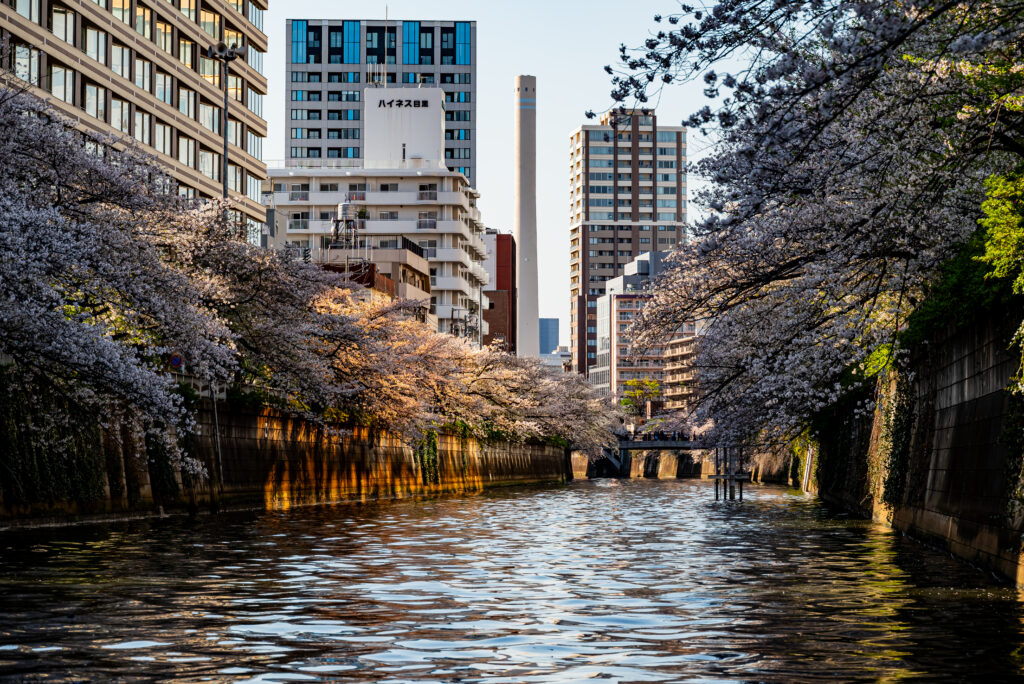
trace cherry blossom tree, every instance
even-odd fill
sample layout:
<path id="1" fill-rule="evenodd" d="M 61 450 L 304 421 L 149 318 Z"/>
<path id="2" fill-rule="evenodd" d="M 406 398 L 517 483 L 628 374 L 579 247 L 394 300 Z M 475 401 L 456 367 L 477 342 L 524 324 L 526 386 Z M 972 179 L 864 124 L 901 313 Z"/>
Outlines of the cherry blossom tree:
<path id="1" fill-rule="evenodd" d="M 615 72 L 614 99 L 649 101 L 660 87 L 681 79 L 704 78 L 707 95 L 721 103 L 696 112 L 687 122 L 715 136 L 715 150 L 691 168 L 710 183 L 696 198 L 709 213 L 692 227 L 691 241 L 680 249 L 636 326 L 637 338 L 650 344 L 689 320 L 703 321 L 695 360 L 700 398 L 694 421 L 714 420 L 711 439 L 784 439 L 797 433 L 812 413 L 834 402 L 872 354 L 898 355 L 898 333 L 940 267 L 976 230 L 987 177 L 1019 167 L 1024 151 L 1024 127 L 1020 107 L 1024 6 L 1014 2 L 890 2 L 833 0 L 722 0 L 705 12 L 683 6 L 682 13 L 658 19 L 669 27 L 652 35 L 638 52 L 623 48 L 621 71 Z M 717 74 L 713 69 L 724 58 L 744 64 L 736 73 Z"/>

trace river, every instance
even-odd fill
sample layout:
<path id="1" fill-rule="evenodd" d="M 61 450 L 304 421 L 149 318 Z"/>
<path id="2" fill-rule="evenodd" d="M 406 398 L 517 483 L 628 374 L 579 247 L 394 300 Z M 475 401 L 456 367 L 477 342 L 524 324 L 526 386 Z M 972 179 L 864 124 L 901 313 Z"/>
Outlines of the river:
<path id="1" fill-rule="evenodd" d="M 480 682 L 750 680 L 777 681 L 919 678 L 961 680 L 1007 679 L 1022 674 L 1024 629 L 1021 595 L 986 574 L 869 521 L 849 518 L 798 492 L 768 487 L 748 487 L 744 502 L 715 502 L 707 481 L 597 480 L 560 487 L 518 488 L 447 498 L 303 508 L 285 511 L 1 532 L 0 537 L 0 679 L 72 681 L 130 678 L 259 681 L 443 681 Z"/>

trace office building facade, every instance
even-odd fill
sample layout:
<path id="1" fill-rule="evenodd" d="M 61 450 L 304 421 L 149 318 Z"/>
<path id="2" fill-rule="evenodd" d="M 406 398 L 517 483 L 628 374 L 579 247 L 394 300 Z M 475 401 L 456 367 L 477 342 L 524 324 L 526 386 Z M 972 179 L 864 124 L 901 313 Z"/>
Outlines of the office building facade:
<path id="1" fill-rule="evenodd" d="M 555 352 L 559 346 L 559 327 L 560 321 L 556 318 L 539 318 L 539 346 L 541 354 L 550 354 Z"/>
<path id="2" fill-rule="evenodd" d="M 20 0 L 0 0 L 0 34 L 8 40 L 13 73 L 84 129 L 131 138 L 156 157 L 178 183 L 181 194 L 198 198 L 222 196 L 223 108 L 225 86 L 231 99 L 226 131 L 229 139 L 228 186 L 237 219 L 245 224 L 255 242 L 266 218 L 259 193 L 267 172 L 262 153 L 266 130 L 263 107 L 267 84 L 263 69 L 268 40 L 262 29 L 266 0 Z M 226 84 L 222 82 L 221 63 L 205 57 L 206 48 L 222 41 L 243 49 L 243 58 L 232 60 Z"/>
<path id="3" fill-rule="evenodd" d="M 517 247 L 513 234 L 499 233 L 496 229 L 487 229 L 484 239 L 487 250 L 485 265 L 489 278 L 484 290 L 489 303 L 483 314 L 488 326 L 488 333 L 484 338 L 484 346 L 493 346 L 511 353 L 516 353 L 517 331 L 517 306 L 518 300 L 516 287 Z"/>
<path id="4" fill-rule="evenodd" d="M 292 19 L 287 22 L 287 59 L 286 74 L 288 93 L 285 104 L 285 133 L 287 160 L 323 160 L 325 165 L 341 165 L 364 158 L 369 166 L 379 166 L 378 160 L 366 159 L 363 119 L 367 99 L 383 97 L 377 90 L 420 85 L 443 89 L 445 100 L 444 161 L 448 169 L 465 174 L 471 185 L 476 186 L 476 23 L 467 21 L 430 21 Z"/>
<path id="5" fill-rule="evenodd" d="M 617 109 L 603 115 L 598 125 L 584 125 L 571 133 L 569 155 L 570 177 L 569 213 L 570 233 L 570 346 L 575 371 L 588 375 L 597 360 L 599 326 L 597 318 L 597 299 L 606 293 L 606 282 L 622 274 L 625 265 L 645 252 L 669 250 L 682 243 L 686 234 L 686 140 L 684 127 L 661 125 L 654 111 L 647 109 Z"/>

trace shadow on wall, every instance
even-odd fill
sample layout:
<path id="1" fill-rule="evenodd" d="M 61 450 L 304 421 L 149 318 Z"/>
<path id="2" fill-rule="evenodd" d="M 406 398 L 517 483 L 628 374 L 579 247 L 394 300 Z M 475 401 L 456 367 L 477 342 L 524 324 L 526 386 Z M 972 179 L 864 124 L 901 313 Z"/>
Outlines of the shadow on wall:
<path id="1" fill-rule="evenodd" d="M 342 433 L 272 409 L 219 405 L 221 488 L 218 507 L 263 507 L 283 510 L 294 506 L 480 490 L 492 486 L 568 481 L 572 477 L 565 450 L 545 444 L 517 443 L 486 443 L 452 434 L 433 434 L 414 447 L 395 435 L 359 429 Z M 0 481 L 0 518 L 19 519 L 58 518 L 97 514 L 125 514 L 161 510 L 196 510 L 211 504 L 210 482 L 179 471 L 152 443 L 139 455 L 121 447 L 122 441 L 96 431 L 87 451 L 91 458 L 44 459 L 46 468 L 38 468 L 39 456 L 30 450 L 24 466 L 50 487 L 15 490 L 10 481 Z M 187 449 L 212 473 L 216 463 L 212 407 L 201 406 L 198 435 L 191 437 Z M 87 483 L 89 487 L 62 490 L 52 484 L 67 480 Z"/>

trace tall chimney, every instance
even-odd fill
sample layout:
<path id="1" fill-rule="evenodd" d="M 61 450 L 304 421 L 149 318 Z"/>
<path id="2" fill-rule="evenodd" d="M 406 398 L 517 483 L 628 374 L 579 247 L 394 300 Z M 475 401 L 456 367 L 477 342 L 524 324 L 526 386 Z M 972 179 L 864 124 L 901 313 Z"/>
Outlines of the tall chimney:
<path id="1" fill-rule="evenodd" d="M 515 119 L 514 123 L 515 149 L 515 176 L 514 180 L 515 198 L 514 231 L 518 261 L 516 272 L 517 354 L 523 357 L 539 358 L 538 283 L 537 259 L 536 196 L 536 77 L 527 75 L 515 76 Z"/>

